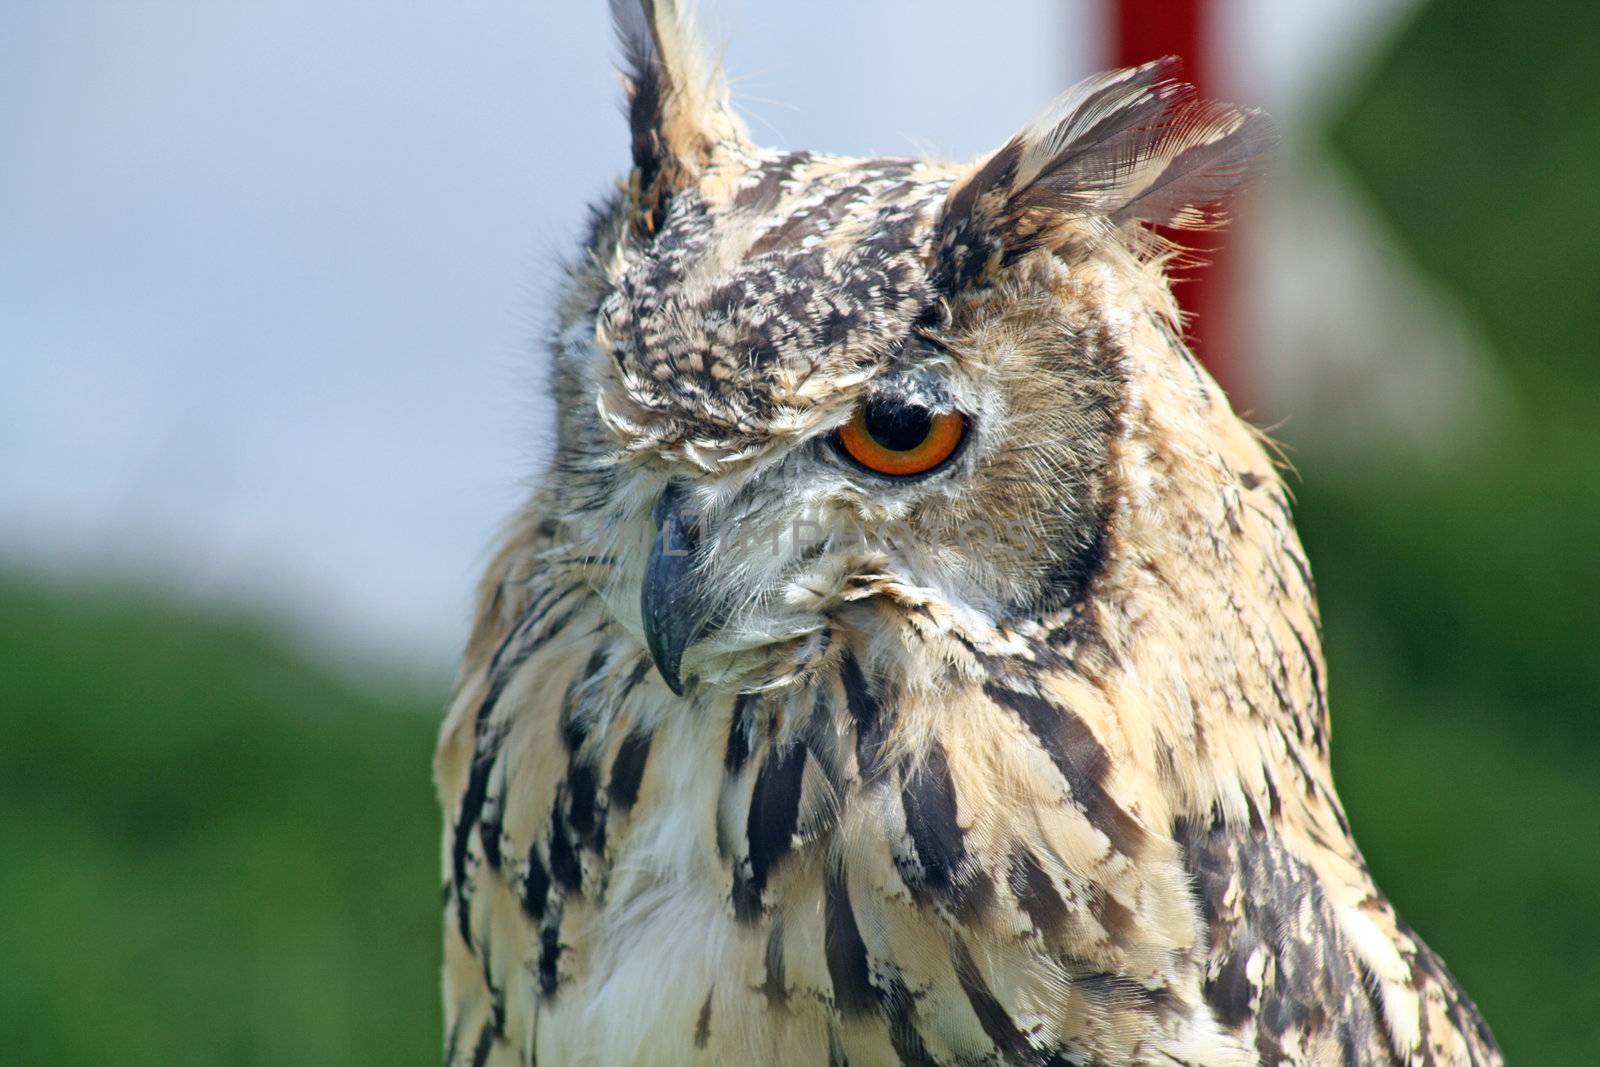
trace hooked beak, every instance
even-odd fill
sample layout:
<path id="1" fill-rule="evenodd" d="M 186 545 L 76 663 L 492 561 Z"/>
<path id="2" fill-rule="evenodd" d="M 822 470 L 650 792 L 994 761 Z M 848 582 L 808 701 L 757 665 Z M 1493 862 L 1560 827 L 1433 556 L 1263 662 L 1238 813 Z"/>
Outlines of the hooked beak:
<path id="1" fill-rule="evenodd" d="M 685 511 L 685 494 L 678 483 L 671 483 L 661 497 L 653 514 L 659 528 L 647 564 L 641 591 L 641 616 L 649 652 L 663 680 L 675 694 L 682 696 L 685 691 L 680 671 L 684 650 L 703 634 L 710 607 L 699 580 L 699 527 Z"/>

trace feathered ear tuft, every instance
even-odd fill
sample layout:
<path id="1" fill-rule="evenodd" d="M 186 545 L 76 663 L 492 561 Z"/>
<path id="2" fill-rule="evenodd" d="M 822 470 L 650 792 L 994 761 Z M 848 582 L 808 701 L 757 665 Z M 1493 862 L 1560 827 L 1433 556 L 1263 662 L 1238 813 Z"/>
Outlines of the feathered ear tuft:
<path id="1" fill-rule="evenodd" d="M 1195 228 L 1222 221 L 1217 206 L 1247 179 L 1254 163 L 1277 140 L 1273 123 L 1260 111 L 1198 100 L 1192 86 L 1169 79 L 1177 60 L 1170 58 L 1096 76 L 1069 90 L 951 191 L 942 216 L 934 280 L 947 294 L 979 282 L 1026 253 L 1040 247 L 1060 248 L 1078 239 L 1108 236 L 1137 223 Z"/>
<path id="2" fill-rule="evenodd" d="M 637 229 L 652 234 L 671 195 L 694 184 L 723 146 L 745 143 L 745 133 L 730 106 L 726 85 L 718 73 L 707 67 L 694 36 L 691 18 L 679 0 L 611 0 L 612 14 L 626 63 L 624 74 L 632 141 L 633 172 L 629 182 Z"/>

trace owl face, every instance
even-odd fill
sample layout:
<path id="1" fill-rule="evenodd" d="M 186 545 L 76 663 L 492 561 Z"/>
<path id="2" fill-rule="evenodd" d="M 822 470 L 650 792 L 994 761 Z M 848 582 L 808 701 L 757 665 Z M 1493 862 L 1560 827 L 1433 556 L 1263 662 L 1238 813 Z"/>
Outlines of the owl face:
<path id="1" fill-rule="evenodd" d="M 910 161 L 853 161 L 792 155 L 768 157 L 704 193 L 677 198 L 649 241 L 624 240 L 594 311 L 575 328 L 571 365 L 584 371 L 572 440 L 590 447 L 589 534 L 613 562 L 606 584 L 615 612 L 651 640 L 669 683 L 789 675 L 802 668 L 842 618 L 885 610 L 884 588 L 897 588 L 908 603 L 928 601 L 990 622 L 1070 599 L 1086 573 L 1104 521 L 1106 468 L 1126 372 L 1097 307 L 1092 268 L 1075 271 L 1048 256 L 989 289 L 950 299 L 934 278 L 940 212 L 953 183 L 948 169 Z"/>
<path id="2" fill-rule="evenodd" d="M 575 539 L 590 545 L 596 583 L 618 621 L 641 636 L 670 687 L 776 685 L 802 676 L 842 626 L 884 631 L 884 614 L 940 611 L 984 628 L 1069 605 L 1094 573 L 1116 487 L 1112 460 L 1139 369 L 1122 344 L 1131 317 L 1151 314 L 1149 276 L 1127 231 L 1142 221 L 1176 221 L 1192 200 L 1162 183 L 1162 159 L 1234 139 L 1248 123 L 1233 114 L 1197 141 L 1194 126 L 1166 116 L 1179 100 L 1152 66 L 1088 82 L 978 167 L 905 160 L 857 160 L 752 149 L 714 91 L 664 67 L 657 39 L 634 41 L 634 170 L 625 194 L 602 216 L 570 289 L 558 347 L 557 393 L 562 412 L 556 483 Z M 1152 215 L 1130 183 L 1156 197 Z M 1163 145 L 1168 128 L 1183 131 L 1178 145 Z"/>

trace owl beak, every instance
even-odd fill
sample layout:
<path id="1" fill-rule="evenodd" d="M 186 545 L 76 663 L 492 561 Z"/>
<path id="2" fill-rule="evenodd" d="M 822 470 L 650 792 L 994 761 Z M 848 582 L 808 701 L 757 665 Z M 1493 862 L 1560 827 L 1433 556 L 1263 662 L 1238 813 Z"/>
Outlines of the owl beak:
<path id="1" fill-rule="evenodd" d="M 680 671 L 684 650 L 704 633 L 709 604 L 700 582 L 700 538 L 698 525 L 685 511 L 685 493 L 677 483 L 670 484 L 653 511 L 658 531 L 650 553 L 641 591 L 641 615 L 648 649 L 663 680 L 680 697 L 685 691 Z"/>

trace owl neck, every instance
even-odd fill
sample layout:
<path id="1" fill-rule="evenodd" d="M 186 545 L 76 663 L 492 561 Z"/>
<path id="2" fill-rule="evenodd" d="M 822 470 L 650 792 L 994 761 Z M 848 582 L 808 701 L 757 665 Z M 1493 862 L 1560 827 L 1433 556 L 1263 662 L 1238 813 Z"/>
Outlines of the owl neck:
<path id="1" fill-rule="evenodd" d="M 1168 373 L 1144 390 L 1118 457 L 1119 499 L 1108 526 L 1104 559 L 1076 606 L 1041 623 L 1046 643 L 1060 651 L 1060 671 L 1103 700 L 1105 729 L 1180 812 L 1231 811 L 1243 817 L 1280 806 L 1286 793 L 1319 794 L 1337 811 L 1328 764 L 1329 725 L 1320 623 L 1311 573 L 1292 521 L 1288 492 L 1258 433 L 1235 416 L 1221 391 L 1197 366 L 1186 378 Z M 1285 767 L 1285 753 L 1297 783 L 1277 781 L 1271 768 Z"/>

